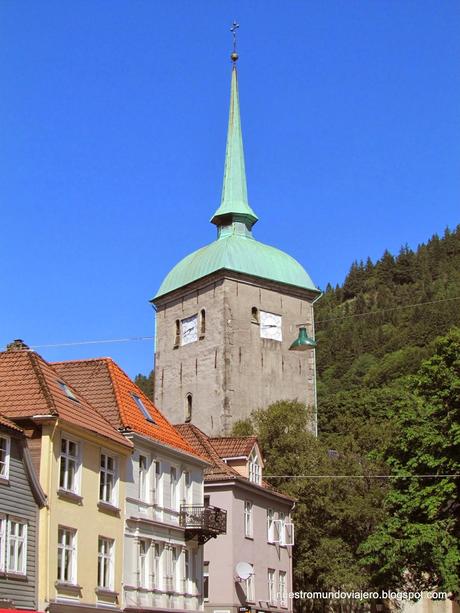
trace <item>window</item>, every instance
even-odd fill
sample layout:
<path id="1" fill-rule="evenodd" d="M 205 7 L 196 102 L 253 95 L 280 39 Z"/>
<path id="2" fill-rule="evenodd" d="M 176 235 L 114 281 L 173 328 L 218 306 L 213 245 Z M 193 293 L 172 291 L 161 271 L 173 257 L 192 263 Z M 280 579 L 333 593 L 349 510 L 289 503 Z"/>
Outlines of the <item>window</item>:
<path id="1" fill-rule="evenodd" d="M 148 462 L 147 457 L 143 455 L 139 455 L 138 464 L 138 485 L 139 489 L 138 496 L 140 500 L 144 501 L 148 501 Z"/>
<path id="2" fill-rule="evenodd" d="M 184 567 L 185 572 L 184 581 L 184 592 L 190 595 L 191 591 L 191 561 L 190 552 L 188 549 L 184 549 Z"/>
<path id="3" fill-rule="evenodd" d="M 268 589 L 268 600 L 269 604 L 276 605 L 275 588 L 275 570 L 273 569 L 268 569 L 267 577 Z"/>
<path id="4" fill-rule="evenodd" d="M 185 504 L 190 505 L 193 503 L 193 499 L 192 484 L 191 475 L 189 471 L 184 471 L 184 489 L 185 487 L 184 498 Z"/>
<path id="5" fill-rule="evenodd" d="M 209 599 L 209 561 L 205 561 L 203 567 L 203 599 L 206 601 L 210 600 Z"/>
<path id="6" fill-rule="evenodd" d="M 191 393 L 190 393 L 186 395 L 185 412 L 185 423 L 190 423 L 192 419 L 192 408 L 193 398 Z"/>
<path id="7" fill-rule="evenodd" d="M 248 501 L 244 501 L 244 519 L 245 537 L 253 537 L 253 512 L 252 514 L 253 507 L 252 503 Z"/>
<path id="8" fill-rule="evenodd" d="M 72 529 L 60 527 L 58 530 L 58 552 L 57 575 L 58 582 L 76 584 L 76 558 L 77 554 L 76 545 L 76 531 Z"/>
<path id="9" fill-rule="evenodd" d="M 274 513 L 273 509 L 268 509 L 267 512 L 267 542 L 272 543 L 274 542 Z"/>
<path id="10" fill-rule="evenodd" d="M 62 437 L 61 444 L 60 469 L 60 478 L 59 485 L 62 489 L 76 493 L 78 493 L 79 486 L 78 481 L 79 457 L 80 448 L 79 443 Z"/>
<path id="11" fill-rule="evenodd" d="M 175 467 L 171 467 L 170 470 L 170 508 L 177 511 L 177 470 Z"/>
<path id="12" fill-rule="evenodd" d="M 200 312 L 200 338 L 204 338 L 206 331 L 206 313 L 204 308 Z"/>
<path id="13" fill-rule="evenodd" d="M 254 602 L 255 600 L 254 587 L 254 570 L 251 575 L 244 581 L 245 585 L 246 600 L 250 602 Z"/>
<path id="14" fill-rule="evenodd" d="M 7 572 L 25 575 L 26 571 L 27 539 L 27 524 L 21 521 L 21 520 L 9 519 L 7 526 Z"/>
<path id="15" fill-rule="evenodd" d="M 259 313 L 257 307 L 252 307 L 251 312 L 251 322 L 257 324 L 259 323 Z"/>
<path id="16" fill-rule="evenodd" d="M 76 402 L 80 402 L 79 401 L 73 392 L 68 386 L 67 384 L 61 381 L 57 381 L 61 389 L 65 394 L 67 397 Z"/>
<path id="17" fill-rule="evenodd" d="M 259 462 L 259 458 L 257 452 L 254 447 L 249 458 L 249 480 L 252 482 L 260 485 L 261 481 L 261 467 Z"/>
<path id="18" fill-rule="evenodd" d="M 99 499 L 104 502 L 114 505 L 117 503 L 116 497 L 116 459 L 108 454 L 101 453 L 100 468 L 100 486 Z"/>
<path id="19" fill-rule="evenodd" d="M 149 573 L 149 563 L 150 541 L 143 539 L 139 539 L 139 587 L 146 588 L 150 588 Z"/>
<path id="20" fill-rule="evenodd" d="M 287 607 L 287 601 L 286 578 L 286 572 L 282 571 L 279 571 L 279 594 L 280 606 L 285 607 Z"/>
<path id="21" fill-rule="evenodd" d="M 155 543 L 154 546 L 154 586 L 157 590 L 162 588 L 162 584 L 161 569 L 162 571 L 161 560 L 162 546 L 158 543 Z"/>
<path id="22" fill-rule="evenodd" d="M 2 435 L 0 437 L 0 478 L 7 479 L 9 478 L 9 471 L 10 449 L 10 439 L 8 436 Z"/>
<path id="23" fill-rule="evenodd" d="M 286 516 L 284 512 L 279 512 L 279 541 L 280 545 L 285 545 L 286 543 L 285 527 L 286 521 Z"/>
<path id="24" fill-rule="evenodd" d="M 206 507 L 210 506 L 210 497 L 209 495 L 205 495 L 204 498 L 204 506 Z"/>
<path id="25" fill-rule="evenodd" d="M 140 410 L 143 415 L 146 419 L 148 421 L 155 424 L 156 423 L 145 406 L 143 402 L 139 396 L 134 394 L 131 394 L 131 395 L 137 406 Z"/>
<path id="26" fill-rule="evenodd" d="M 162 502 L 161 481 L 161 462 L 157 460 L 154 464 L 155 464 L 155 479 L 154 483 L 155 491 L 155 504 L 161 506 Z"/>
<path id="27" fill-rule="evenodd" d="M 0 572 L 4 572 L 5 568 L 5 561 L 6 539 L 6 519 L 4 515 L 0 515 Z"/>
<path id="28" fill-rule="evenodd" d="M 98 587 L 107 590 L 113 590 L 113 569 L 114 565 L 113 563 L 114 551 L 114 541 L 110 539 L 99 537 L 98 546 Z"/>
<path id="29" fill-rule="evenodd" d="M 175 347 L 179 346 L 180 342 L 180 320 L 176 320 L 175 323 L 175 330 L 174 345 Z"/>
<path id="30" fill-rule="evenodd" d="M 171 552 L 171 586 L 173 591 L 177 592 L 179 591 L 178 584 L 178 580 L 180 575 L 179 560 L 179 547 L 172 547 Z"/>

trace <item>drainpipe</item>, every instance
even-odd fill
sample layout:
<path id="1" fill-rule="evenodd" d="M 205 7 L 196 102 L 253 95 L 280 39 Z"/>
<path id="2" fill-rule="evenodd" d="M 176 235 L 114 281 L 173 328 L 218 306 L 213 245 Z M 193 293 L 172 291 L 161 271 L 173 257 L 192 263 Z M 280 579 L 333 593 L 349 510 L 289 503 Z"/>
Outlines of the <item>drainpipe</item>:
<path id="1" fill-rule="evenodd" d="M 316 361 L 316 348 L 313 351 L 313 367 L 314 399 L 314 434 L 316 438 L 318 435 L 318 419 L 317 396 L 317 384 Z M 312 326 L 313 338 L 316 339 L 315 328 L 314 311 L 313 307 L 316 302 L 324 295 L 322 291 L 312 302 Z"/>

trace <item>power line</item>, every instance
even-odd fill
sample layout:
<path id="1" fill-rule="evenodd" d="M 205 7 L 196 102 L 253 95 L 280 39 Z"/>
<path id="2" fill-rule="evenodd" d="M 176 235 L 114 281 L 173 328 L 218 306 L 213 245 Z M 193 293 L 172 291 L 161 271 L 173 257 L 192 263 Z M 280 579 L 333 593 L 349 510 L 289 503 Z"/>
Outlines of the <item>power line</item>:
<path id="1" fill-rule="evenodd" d="M 132 336 L 123 338 L 107 339 L 74 341 L 59 343 L 35 344 L 30 346 L 31 349 L 53 348 L 79 346 L 87 345 L 108 344 L 136 342 L 150 341 L 154 339 L 154 336 Z M 334 321 L 358 317 L 366 317 L 382 313 L 420 306 L 431 305 L 451 301 L 460 300 L 460 296 L 456 297 L 403 305 L 373 311 L 365 313 L 353 314 L 315 321 L 316 325 L 329 322 Z"/>
<path id="2" fill-rule="evenodd" d="M 429 479 L 456 478 L 460 478 L 460 473 L 458 474 L 423 474 L 419 475 L 415 474 L 409 475 L 267 475 L 263 475 L 263 479 L 277 478 L 300 479 L 368 479 Z"/>
<path id="3" fill-rule="evenodd" d="M 354 314 L 325 319 L 317 321 L 316 325 L 333 321 L 340 320 L 357 317 L 365 317 L 370 316 L 381 313 L 403 309 L 408 308 L 419 306 L 430 305 L 450 301 L 460 300 L 460 295 L 459 297 L 455 297 L 436 300 L 405 305 L 400 305 L 395 307 L 391 307 L 386 309 L 382 309 L 365 313 Z"/>

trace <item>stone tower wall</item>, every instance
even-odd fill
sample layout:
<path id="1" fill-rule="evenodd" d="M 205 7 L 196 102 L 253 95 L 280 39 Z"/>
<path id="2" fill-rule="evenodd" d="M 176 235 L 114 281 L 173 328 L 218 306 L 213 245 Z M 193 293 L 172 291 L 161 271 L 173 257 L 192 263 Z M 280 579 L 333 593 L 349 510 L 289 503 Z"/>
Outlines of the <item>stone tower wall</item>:
<path id="1" fill-rule="evenodd" d="M 184 423 L 186 412 L 187 394 L 192 394 L 192 422 L 210 435 L 228 434 L 234 422 L 248 416 L 253 409 L 265 407 L 276 400 L 295 399 L 310 406 L 314 404 L 314 352 L 290 352 L 289 346 L 297 336 L 299 323 L 312 322 L 313 313 L 311 298 L 288 292 L 283 284 L 268 283 L 263 285 L 255 279 L 220 274 L 220 276 L 177 293 L 173 300 L 162 299 L 157 303 L 156 328 L 155 384 L 155 403 L 173 423 Z M 203 337 L 194 342 L 174 348 L 175 322 L 195 314 L 200 314 L 202 308 L 206 313 L 206 330 Z M 252 322 L 252 307 L 282 316 L 282 342 L 261 338 L 259 324 Z"/>

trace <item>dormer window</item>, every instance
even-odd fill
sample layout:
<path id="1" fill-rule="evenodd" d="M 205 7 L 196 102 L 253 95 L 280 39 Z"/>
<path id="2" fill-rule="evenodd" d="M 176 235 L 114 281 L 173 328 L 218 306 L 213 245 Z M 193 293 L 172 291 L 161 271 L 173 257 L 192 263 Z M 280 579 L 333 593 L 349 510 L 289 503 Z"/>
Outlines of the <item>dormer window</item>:
<path id="1" fill-rule="evenodd" d="M 260 485 L 261 483 L 262 472 L 258 454 L 254 447 L 249 457 L 249 480 L 254 483 Z"/>
<path id="2" fill-rule="evenodd" d="M 155 424 L 156 423 L 146 408 L 140 397 L 134 394 L 131 394 L 131 395 L 137 406 L 140 410 L 146 419 L 148 421 Z"/>
<path id="3" fill-rule="evenodd" d="M 61 389 L 65 394 L 67 397 L 76 402 L 80 402 L 79 401 L 73 392 L 69 387 L 69 386 L 62 381 L 58 381 L 58 383 Z"/>

